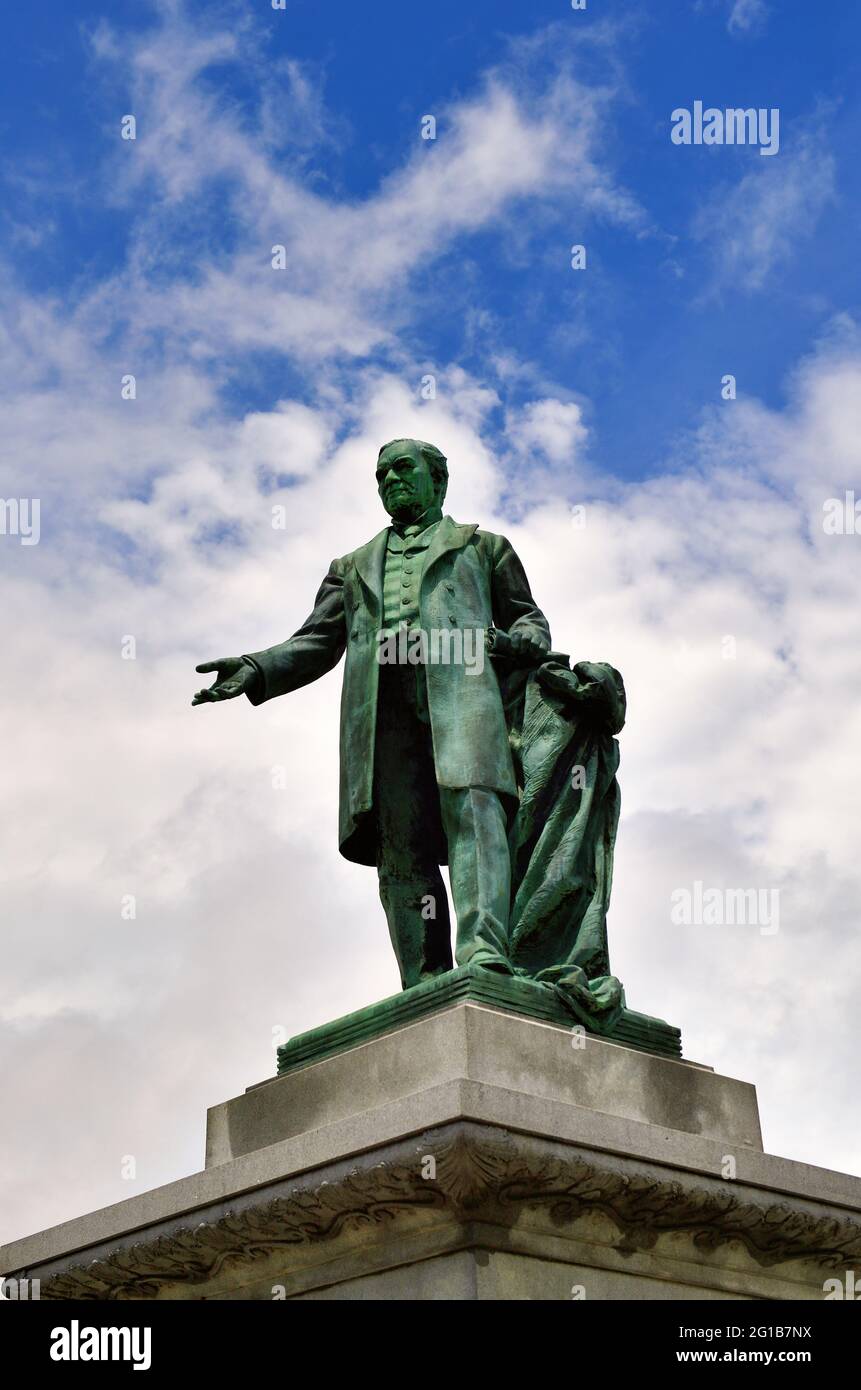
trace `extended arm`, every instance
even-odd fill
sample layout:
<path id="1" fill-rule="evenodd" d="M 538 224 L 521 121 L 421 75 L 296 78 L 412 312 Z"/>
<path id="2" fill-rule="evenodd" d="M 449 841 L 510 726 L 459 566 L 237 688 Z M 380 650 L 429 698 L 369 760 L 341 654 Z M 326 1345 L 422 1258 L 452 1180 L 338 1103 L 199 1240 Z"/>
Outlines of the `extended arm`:
<path id="1" fill-rule="evenodd" d="M 346 626 L 343 592 L 343 574 L 338 561 L 333 561 L 316 597 L 313 611 L 301 628 L 285 642 L 245 657 L 255 666 L 261 678 L 261 685 L 247 692 L 252 703 L 256 704 L 299 688 L 319 678 L 335 666 L 343 654 L 346 644 Z"/>
<path id="2" fill-rule="evenodd" d="M 299 630 L 284 642 L 259 652 L 197 666 L 198 671 L 218 670 L 217 680 L 211 689 L 198 692 L 193 703 L 234 698 L 243 693 L 256 705 L 312 682 L 334 667 L 344 652 L 346 641 L 346 625 L 343 597 L 343 575 L 339 561 L 333 561 L 316 597 L 313 612 Z"/>

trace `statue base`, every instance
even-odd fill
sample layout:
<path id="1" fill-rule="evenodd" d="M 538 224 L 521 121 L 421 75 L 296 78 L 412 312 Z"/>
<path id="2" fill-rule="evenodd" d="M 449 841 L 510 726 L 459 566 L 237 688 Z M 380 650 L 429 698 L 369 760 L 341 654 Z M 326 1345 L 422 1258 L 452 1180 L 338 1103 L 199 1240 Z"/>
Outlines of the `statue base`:
<path id="1" fill-rule="evenodd" d="M 0 1274 L 40 1279 L 42 1299 L 291 1299 L 496 1300 L 823 1299 L 825 1280 L 861 1263 L 861 1179 L 766 1155 L 762 1149 L 755 1089 L 704 1067 L 584 1034 L 466 997 L 351 1046 L 341 1040 L 323 1059 L 299 1061 L 299 1038 L 286 1046 L 291 1069 L 208 1111 L 205 1171 L 0 1249 Z"/>
<path id="2" fill-rule="evenodd" d="M 630 1047 L 677 1059 L 682 1056 L 681 1031 L 663 1021 L 625 1008 L 611 1030 L 605 1031 L 571 1013 L 554 989 L 534 981 L 467 966 L 455 969 L 292 1039 L 278 1049 L 278 1075 L 282 1075 L 367 1041 L 466 1000 L 538 1021 L 565 1027 L 584 1026 L 586 1031 Z"/>

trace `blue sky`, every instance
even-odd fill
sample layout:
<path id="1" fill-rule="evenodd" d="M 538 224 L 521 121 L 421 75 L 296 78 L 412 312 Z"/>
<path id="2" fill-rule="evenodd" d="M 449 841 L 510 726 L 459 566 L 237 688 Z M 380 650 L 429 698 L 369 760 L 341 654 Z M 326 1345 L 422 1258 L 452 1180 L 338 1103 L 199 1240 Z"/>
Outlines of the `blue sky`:
<path id="1" fill-rule="evenodd" d="M 857 1109 L 857 981 L 861 972 L 859 824 L 861 529 L 828 534 L 823 509 L 860 485 L 861 383 L 856 228 L 859 223 L 859 14 L 856 4 L 728 0 L 651 3 L 406 3 L 184 2 L 49 3 L 4 16 L 0 240 L 0 499 L 40 499 L 40 543 L 0 534 L 6 616 L 0 717 L 10 729 L 0 793 L 4 928 L 0 1061 L 15 1142 L 0 1150 L 0 1239 L 43 1227 L 199 1168 L 204 1109 L 273 1072 L 275 1041 L 392 994 L 398 982 L 371 872 L 336 855 L 339 673 L 257 710 L 244 702 L 191 708 L 196 662 L 279 642 L 303 622 L 329 560 L 368 540 L 384 523 L 372 476 L 380 443 L 407 434 L 430 439 L 449 456 L 451 514 L 510 536 L 561 650 L 623 672 L 630 714 L 621 741 L 622 812 L 609 926 L 611 961 L 633 1007 L 681 1026 L 687 1056 L 757 1084 L 769 1151 L 859 1173 L 861 1146 L 844 1117 Z M 780 151 L 672 144 L 671 111 L 695 103 L 780 109 Z M 696 883 L 780 894 L 779 931 L 674 923 L 671 895 Z M 570 269 L 573 243 L 587 246 L 587 269 Z M 437 140 L 420 139 L 424 115 L 437 117 Z M 137 118 L 137 140 L 119 138 L 124 115 Z M 721 399 L 723 375 L 737 377 L 737 399 Z M 272 269 L 273 245 L 286 246 L 286 269 Z"/>
<path id="2" fill-rule="evenodd" d="M 857 305 L 856 246 L 846 230 L 858 224 L 859 64 L 861 17 L 853 4 L 749 6 L 749 22 L 730 26 L 732 3 L 594 3 L 579 13 L 557 0 L 529 4 L 439 0 L 430 8 L 381 0 L 370 15 L 359 5 L 292 0 L 283 13 L 260 0 L 226 7 L 190 3 L 186 14 L 206 31 L 225 23 L 244 35 L 244 56 L 208 67 L 201 82 L 253 129 L 260 110 L 260 76 L 300 62 L 320 108 L 313 115 L 285 97 L 274 102 L 271 158 L 301 176 L 323 199 L 366 200 L 415 150 L 420 116 L 436 112 L 439 139 L 420 148 L 426 160 L 444 158 L 451 106 L 479 96 L 488 70 L 507 65 L 527 97 L 573 63 L 589 83 L 615 89 L 599 116 L 595 147 L 638 211 L 627 224 L 584 209 L 557 188 L 545 199 L 514 200 L 504 219 L 476 227 L 413 269 L 417 312 L 403 344 L 418 362 L 456 362 L 480 376 L 499 351 L 516 355 L 572 399 L 585 399 L 603 468 L 633 478 L 663 467 L 681 428 L 693 426 L 724 372 L 736 374 L 740 390 L 779 405 L 787 372 L 834 313 Z M 50 2 L 9 12 L 1 117 L 7 214 L 2 235 L 10 266 L 28 289 L 73 298 L 94 279 L 121 268 L 132 251 L 136 219 L 123 194 L 112 207 L 107 195 L 119 158 L 135 159 L 136 149 L 115 150 L 116 118 L 134 103 L 134 85 L 123 62 L 94 60 L 86 39 L 108 21 L 118 35 L 141 36 L 160 22 L 155 7 L 123 1 L 106 7 Z M 752 148 L 676 148 L 669 141 L 669 112 L 695 101 L 780 109 L 782 153 L 772 166 Z M 203 249 L 214 258 L 246 233 L 224 214 L 224 183 L 216 176 L 178 226 L 177 257 Z M 289 379 L 308 390 L 301 362 L 233 362 L 224 389 L 238 402 L 269 406 Z M 716 213 L 745 175 L 752 180 L 750 195 L 727 224 Z M 570 271 L 567 247 L 575 241 L 587 244 L 588 274 Z M 18 222 L 52 227 L 47 244 L 31 244 Z M 508 381 L 504 401 L 523 399 L 524 382 Z M 140 141 L 148 140 L 146 101 L 139 103 Z M 745 240 L 722 261 L 720 248 L 737 236 Z M 797 175 L 787 172 L 803 151 L 808 162 Z M 355 243 L 348 253 L 360 264 L 364 247 Z M 782 225 L 768 230 L 777 207 Z"/>

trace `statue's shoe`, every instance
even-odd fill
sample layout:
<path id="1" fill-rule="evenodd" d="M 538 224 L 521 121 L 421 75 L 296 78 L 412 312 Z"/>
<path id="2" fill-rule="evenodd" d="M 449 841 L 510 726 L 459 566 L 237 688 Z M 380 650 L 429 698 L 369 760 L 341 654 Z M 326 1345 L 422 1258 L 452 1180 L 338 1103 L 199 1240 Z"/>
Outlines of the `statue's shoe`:
<path id="1" fill-rule="evenodd" d="M 514 967 L 506 958 L 490 951 L 482 950 L 472 955 L 466 963 L 469 968 L 476 967 L 507 975 L 515 975 Z"/>
<path id="2" fill-rule="evenodd" d="M 443 965 L 430 969 L 421 971 L 419 976 L 418 983 L 423 983 L 429 980 L 439 978 L 450 973 L 454 969 L 453 965 Z"/>

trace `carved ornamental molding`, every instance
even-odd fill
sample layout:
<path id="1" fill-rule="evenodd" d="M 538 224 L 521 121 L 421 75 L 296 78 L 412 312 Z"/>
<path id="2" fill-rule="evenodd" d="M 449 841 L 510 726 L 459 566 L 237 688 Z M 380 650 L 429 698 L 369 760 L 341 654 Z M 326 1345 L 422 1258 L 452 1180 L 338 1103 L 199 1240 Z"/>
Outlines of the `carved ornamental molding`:
<path id="1" fill-rule="evenodd" d="M 601 1212 L 617 1226 L 620 1252 L 648 1251 L 665 1233 L 686 1233 L 706 1252 L 738 1240 L 763 1268 L 800 1258 L 832 1270 L 861 1263 L 861 1223 L 847 1215 L 817 1215 L 808 1204 L 728 1182 L 691 1175 L 689 1180 L 664 1178 L 659 1167 L 582 1151 L 462 1121 L 392 1147 L 383 1158 L 365 1154 L 342 1176 L 285 1180 L 277 1196 L 268 1188 L 237 1200 L 229 1211 L 195 1222 L 193 1214 L 163 1234 L 142 1239 L 126 1237 L 100 1259 L 71 1256 L 62 1269 L 36 1268 L 18 1273 L 41 1278 L 42 1299 L 153 1299 L 164 1285 L 208 1283 L 230 1264 L 250 1266 L 277 1252 L 337 1240 L 343 1234 L 363 1226 L 396 1223 L 403 1213 L 428 1209 L 458 1220 L 512 1227 L 526 1209 L 543 1209 L 552 1219 L 557 1236 L 589 1212 Z M 423 1159 L 435 1158 L 436 1179 L 422 1178 Z"/>

